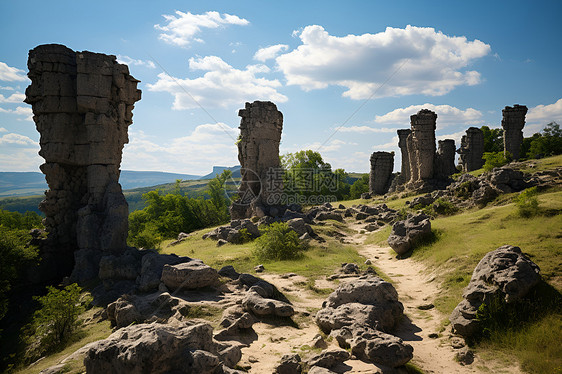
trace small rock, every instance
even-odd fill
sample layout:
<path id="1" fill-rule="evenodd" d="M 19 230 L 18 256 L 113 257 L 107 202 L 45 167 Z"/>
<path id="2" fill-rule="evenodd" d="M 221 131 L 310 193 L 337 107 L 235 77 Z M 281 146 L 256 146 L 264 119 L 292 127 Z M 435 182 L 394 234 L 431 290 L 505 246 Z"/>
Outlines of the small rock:
<path id="1" fill-rule="evenodd" d="M 282 357 L 280 363 L 275 369 L 274 373 L 279 374 L 300 374 L 302 371 L 302 366 L 300 356 L 297 354 L 287 354 Z"/>
<path id="2" fill-rule="evenodd" d="M 465 347 L 458 350 L 455 357 L 461 364 L 462 365 L 469 365 L 473 363 L 474 359 L 474 352 L 467 347 Z"/>
<path id="3" fill-rule="evenodd" d="M 256 273 L 260 273 L 264 271 L 265 269 L 263 265 L 261 264 L 256 266 L 255 265 L 254 269 Z"/>
<path id="4" fill-rule="evenodd" d="M 319 366 L 330 369 L 347 360 L 350 358 L 350 353 L 345 350 L 341 349 L 329 349 L 331 350 L 326 350 L 317 355 L 310 358 L 307 363 L 311 366 Z"/>
<path id="5" fill-rule="evenodd" d="M 363 263 L 366 265 L 371 265 L 372 263 L 373 262 L 369 259 L 368 259 Z"/>
<path id="6" fill-rule="evenodd" d="M 431 304 L 427 304 L 419 305 L 417 308 L 420 310 L 429 310 L 434 308 L 434 305 L 430 303 Z"/>
<path id="7" fill-rule="evenodd" d="M 327 348 L 327 344 L 323 337 L 319 334 L 317 334 L 312 340 L 312 346 L 316 348 L 320 348 L 323 349 Z"/>
<path id="8" fill-rule="evenodd" d="M 452 337 L 451 340 L 451 346 L 455 349 L 459 349 L 465 347 L 465 340 L 459 337 Z"/>
<path id="9" fill-rule="evenodd" d="M 217 243 L 216 244 L 217 248 L 218 247 L 222 246 L 228 243 L 226 240 L 222 239 L 218 239 Z"/>
<path id="10" fill-rule="evenodd" d="M 436 339 L 440 336 L 436 333 L 431 333 L 427 336 L 432 339 Z"/>

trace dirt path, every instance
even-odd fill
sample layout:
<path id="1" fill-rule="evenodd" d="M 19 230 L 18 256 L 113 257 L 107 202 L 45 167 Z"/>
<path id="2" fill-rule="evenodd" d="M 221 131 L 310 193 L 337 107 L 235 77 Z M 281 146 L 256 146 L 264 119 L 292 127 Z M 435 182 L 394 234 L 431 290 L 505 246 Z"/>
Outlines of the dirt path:
<path id="1" fill-rule="evenodd" d="M 431 305 L 439 294 L 440 290 L 439 284 L 435 280 L 435 276 L 424 265 L 409 258 L 403 259 L 397 259 L 391 248 L 361 244 L 366 239 L 364 235 L 357 234 L 350 239 L 360 245 L 358 252 L 374 264 L 391 279 L 404 306 L 404 312 L 408 318 L 394 334 L 406 341 L 414 347 L 414 358 L 412 362 L 422 369 L 426 373 L 446 374 L 451 373 L 505 373 L 516 374 L 521 372 L 517 366 L 505 368 L 505 363 L 484 362 L 477 356 L 471 365 L 464 366 L 458 363 L 455 359 L 456 350 L 451 346 L 450 337 L 450 328 L 440 333 L 442 322 L 446 316 L 442 315 L 436 308 L 425 310 L 419 309 Z"/>

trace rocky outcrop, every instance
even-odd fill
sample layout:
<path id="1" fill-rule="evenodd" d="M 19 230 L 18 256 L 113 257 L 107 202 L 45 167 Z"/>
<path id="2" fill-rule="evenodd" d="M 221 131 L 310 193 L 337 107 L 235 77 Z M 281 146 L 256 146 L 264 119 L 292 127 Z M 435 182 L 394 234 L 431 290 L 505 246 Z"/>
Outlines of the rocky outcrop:
<path id="1" fill-rule="evenodd" d="M 441 180 L 445 180 L 457 172 L 455 164 L 456 149 L 455 145 L 455 141 L 452 139 L 447 139 L 443 140 L 438 140 L 438 150 L 436 156 L 435 163 L 435 167 L 434 178 Z"/>
<path id="2" fill-rule="evenodd" d="M 403 306 L 398 300 L 397 292 L 391 284 L 375 276 L 365 276 L 353 281 L 343 283 L 331 294 L 323 304 L 323 308 L 317 314 L 315 320 L 320 329 L 336 339 L 341 348 L 352 347 L 352 353 L 359 358 L 377 364 L 381 364 L 396 367 L 404 364 L 412 358 L 413 348 L 400 339 L 389 334 L 403 317 Z"/>
<path id="3" fill-rule="evenodd" d="M 242 178 L 238 192 L 240 198 L 232 204 L 230 211 L 232 219 L 249 218 L 253 216 L 262 217 L 266 215 L 275 216 L 282 216 L 283 212 L 280 202 L 283 185 L 279 156 L 279 147 L 283 125 L 283 114 L 277 110 L 276 105 L 270 102 L 255 101 L 251 103 L 246 103 L 245 108 L 239 111 L 239 116 L 242 117 L 240 125 L 240 135 L 238 143 L 238 156 L 241 166 Z"/>
<path id="4" fill-rule="evenodd" d="M 503 133 L 504 143 L 504 155 L 510 154 L 513 160 L 519 160 L 520 151 L 523 140 L 523 133 L 522 131 L 525 124 L 525 117 L 528 110 L 527 106 L 517 105 L 517 104 L 512 107 L 506 106 L 502 111 L 503 116 L 501 124 L 504 131 Z"/>
<path id="5" fill-rule="evenodd" d="M 394 152 L 374 152 L 370 158 L 370 163 L 371 167 L 370 171 L 369 188 L 369 194 L 383 195 L 388 192 L 391 180 L 392 173 L 394 165 Z"/>
<path id="6" fill-rule="evenodd" d="M 28 66 L 31 85 L 27 88 L 25 102 L 32 105 L 36 126 L 41 135 L 39 153 L 46 161 L 41 167 L 50 188 L 39 208 L 45 213 L 45 225 L 49 235 L 48 241 L 42 249 L 42 278 L 52 279 L 70 274 L 74 260 L 73 251 L 81 249 L 81 263 L 91 267 L 74 273 L 75 280 L 85 280 L 82 275 L 90 276 L 95 273 L 99 254 L 90 252 L 119 253 L 125 249 L 128 227 L 128 207 L 119 184 L 120 166 L 123 146 L 128 142 L 128 126 L 132 124 L 132 112 L 135 102 L 141 99 L 141 92 L 137 88 L 138 81 L 131 76 L 126 65 L 117 63 L 115 56 L 89 52 L 75 52 L 61 45 L 52 44 L 38 46 L 29 52 Z"/>
<path id="7" fill-rule="evenodd" d="M 505 245 L 485 255 L 475 268 L 468 286 L 463 293 L 463 300 L 459 303 L 450 316 L 450 321 L 455 332 L 465 337 L 470 337 L 479 331 L 479 323 L 476 319 L 476 314 L 480 306 L 484 303 L 488 305 L 496 301 L 509 304 L 517 302 L 524 298 L 531 289 L 540 282 L 539 267 L 524 255 L 519 247 Z"/>
<path id="8" fill-rule="evenodd" d="M 227 225 L 219 227 L 203 235 L 203 239 L 224 240 L 227 242 L 235 244 L 240 244 L 246 241 L 259 237 L 260 233 L 257 225 L 253 223 L 250 219 L 236 219 L 238 220 L 233 220 Z"/>
<path id="9" fill-rule="evenodd" d="M 217 285 L 219 276 L 216 270 L 205 264 L 200 260 L 190 260 L 192 261 L 182 263 L 175 265 L 163 265 L 161 280 L 168 289 L 173 290 L 178 290 L 182 289 L 187 290 L 213 286 Z"/>
<path id="10" fill-rule="evenodd" d="M 275 369 L 274 374 L 302 374 L 302 368 L 303 364 L 299 355 L 297 354 L 289 354 L 282 356 L 280 362 Z"/>
<path id="11" fill-rule="evenodd" d="M 400 180 L 400 185 L 409 181 L 411 177 L 410 170 L 409 155 L 409 151 L 407 145 L 407 140 L 411 132 L 411 129 L 398 129 L 397 132 L 399 139 L 398 145 L 401 151 L 401 169 L 399 178 Z"/>
<path id="12" fill-rule="evenodd" d="M 221 372 L 223 366 L 234 367 L 241 357 L 241 352 L 239 346 L 215 341 L 212 336 L 213 328 L 208 323 L 201 323 L 190 325 L 165 325 L 154 323 L 134 325 L 118 330 L 107 338 L 96 343 L 88 350 L 84 359 L 84 363 L 87 372 L 93 374 L 148 373 L 194 373 L 209 374 Z"/>
<path id="13" fill-rule="evenodd" d="M 408 147 L 410 159 L 410 165 L 411 175 L 410 182 L 413 183 L 427 179 L 432 179 L 434 176 L 434 165 L 436 149 L 435 140 L 435 134 L 437 114 L 427 109 L 422 109 L 417 114 L 410 116 L 411 124 L 411 133 L 408 137 Z"/>
<path id="14" fill-rule="evenodd" d="M 391 233 L 387 241 L 390 247 L 399 255 L 403 255 L 413 248 L 416 243 L 431 233 L 431 226 L 430 217 L 422 213 L 417 215 L 409 215 L 406 220 L 396 222 L 393 226 Z"/>
<path id="15" fill-rule="evenodd" d="M 463 172 L 468 172 L 482 168 L 484 164 L 483 156 L 484 150 L 484 137 L 481 129 L 474 127 L 470 127 L 463 136 L 461 140 L 461 145 L 457 152 L 460 154 L 460 163 Z"/>

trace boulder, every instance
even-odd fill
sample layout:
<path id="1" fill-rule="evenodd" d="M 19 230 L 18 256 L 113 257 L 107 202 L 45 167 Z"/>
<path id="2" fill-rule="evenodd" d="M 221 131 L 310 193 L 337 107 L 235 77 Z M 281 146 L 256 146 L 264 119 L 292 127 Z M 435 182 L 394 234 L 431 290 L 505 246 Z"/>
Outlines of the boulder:
<path id="1" fill-rule="evenodd" d="M 180 257 L 174 254 L 169 255 L 156 253 L 155 251 L 151 251 L 142 257 L 141 266 L 141 273 L 139 278 L 137 278 L 137 283 L 138 287 L 141 292 L 149 292 L 157 290 L 161 281 L 162 272 L 164 265 L 174 265 L 191 261 L 192 259 L 188 257 Z"/>
<path id="2" fill-rule="evenodd" d="M 95 374 L 146 373 L 215 373 L 223 364 L 232 368 L 242 356 L 239 347 L 214 341 L 212 337 L 212 326 L 206 323 L 178 326 L 155 324 L 134 325 L 118 330 L 105 339 L 97 342 L 86 352 L 84 363 L 87 373 Z"/>
<path id="3" fill-rule="evenodd" d="M 333 368 L 347 360 L 350 359 L 350 354 L 346 350 L 340 349 L 329 349 L 323 351 L 319 354 L 312 356 L 307 362 L 309 366 L 318 366 L 323 367 L 329 369 Z"/>
<path id="4" fill-rule="evenodd" d="M 328 333 L 334 330 L 357 323 L 379 329 L 391 330 L 397 320 L 393 314 L 393 309 L 377 306 L 358 303 L 347 303 L 334 308 L 324 308 L 318 311 L 315 318 L 316 323 L 323 332 Z"/>
<path id="5" fill-rule="evenodd" d="M 403 341 L 399 338 L 371 328 L 360 323 L 355 324 L 336 330 L 332 334 L 340 346 L 345 347 L 351 347 L 351 352 L 358 358 L 376 364 L 380 364 L 392 367 L 397 367 L 405 364 L 413 358 L 413 347 Z"/>
<path id="6" fill-rule="evenodd" d="M 170 290 L 185 289 L 196 289 L 216 285 L 218 280 L 219 276 L 216 270 L 203 263 L 202 261 L 194 259 L 188 262 L 182 263 L 175 265 L 164 265 L 162 272 L 161 280 Z"/>
<path id="7" fill-rule="evenodd" d="M 275 369 L 274 374 L 298 374 L 302 373 L 302 365 L 300 357 L 298 354 L 287 354 L 281 357 L 281 361 Z"/>
<path id="8" fill-rule="evenodd" d="M 320 212 L 316 215 L 315 220 L 321 221 L 328 220 L 328 219 L 335 220 L 341 222 L 343 222 L 343 215 L 335 212 L 327 211 L 323 211 L 321 212 Z"/>
<path id="9" fill-rule="evenodd" d="M 289 228 L 296 232 L 299 237 L 305 234 L 309 234 L 312 233 L 312 228 L 307 224 L 303 218 L 295 218 L 288 221 L 287 222 Z"/>
<path id="10" fill-rule="evenodd" d="M 408 252 L 415 244 L 419 240 L 431 233 L 431 226 L 430 217 L 422 213 L 417 215 L 409 215 L 406 220 L 397 222 L 393 225 L 391 233 L 387 241 L 389 245 L 398 255 L 402 255 Z"/>
<path id="11" fill-rule="evenodd" d="M 479 324 L 475 317 L 480 306 L 484 303 L 488 304 L 498 300 L 507 304 L 516 302 L 524 298 L 531 289 L 540 282 L 540 270 L 538 266 L 524 255 L 519 247 L 505 245 L 485 255 L 475 268 L 470 281 L 463 293 L 463 299 L 452 312 L 450 319 L 454 331 L 466 338 L 475 334 L 479 329 Z"/>
<path id="12" fill-rule="evenodd" d="M 232 265 L 228 265 L 223 267 L 218 271 L 218 275 L 229 278 L 233 280 L 237 280 L 240 275 L 234 268 Z"/>
<path id="13" fill-rule="evenodd" d="M 273 299 L 267 298 L 265 293 L 261 287 L 257 286 L 252 286 L 242 301 L 242 305 L 245 310 L 259 316 L 264 316 L 269 315 L 281 317 L 289 317 L 295 314 L 293 307 L 289 304 L 285 302 Z"/>

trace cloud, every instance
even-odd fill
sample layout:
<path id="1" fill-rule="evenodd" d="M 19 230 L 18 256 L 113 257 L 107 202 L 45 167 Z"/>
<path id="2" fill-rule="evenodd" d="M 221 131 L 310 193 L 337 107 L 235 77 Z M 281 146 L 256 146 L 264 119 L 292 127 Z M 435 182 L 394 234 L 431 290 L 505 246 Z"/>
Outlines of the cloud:
<path id="1" fill-rule="evenodd" d="M 338 130 L 339 132 L 348 133 L 394 133 L 399 129 L 403 127 L 389 128 L 379 128 L 367 126 L 351 126 L 347 127 L 342 127 Z"/>
<path id="2" fill-rule="evenodd" d="M 122 64 L 125 64 L 129 66 L 139 66 L 146 67 L 152 69 L 156 68 L 155 64 L 152 61 L 148 60 L 133 59 L 128 56 L 122 55 L 118 55 L 117 57 L 117 61 Z"/>
<path id="3" fill-rule="evenodd" d="M 8 132 L 8 130 L 2 127 L 0 127 L 0 133 L 4 132 Z"/>
<path id="4" fill-rule="evenodd" d="M 9 86 L 0 86 L 0 90 L 7 90 L 11 91 L 16 90 L 13 87 Z"/>
<path id="5" fill-rule="evenodd" d="M 160 39 L 169 44 L 185 47 L 192 43 L 193 41 L 202 42 L 201 38 L 196 38 L 195 35 L 200 33 L 204 27 L 211 29 L 229 25 L 239 25 L 244 26 L 250 23 L 246 20 L 235 15 L 225 14 L 221 14 L 215 11 L 210 11 L 203 14 L 193 14 L 189 12 L 185 13 L 177 10 L 174 15 L 163 15 L 167 23 L 162 26 L 159 23 L 154 26 L 157 30 L 163 31 L 159 36 Z"/>
<path id="6" fill-rule="evenodd" d="M 23 145 L 32 145 L 39 146 L 39 143 L 26 136 L 19 134 L 13 133 L 9 133 L 0 137 L 0 145 L 14 144 Z"/>
<path id="7" fill-rule="evenodd" d="M 386 143 L 373 146 L 372 148 L 374 151 L 387 150 L 397 150 L 399 149 L 398 144 L 399 139 L 397 135 L 393 136 L 391 141 Z"/>
<path id="8" fill-rule="evenodd" d="M 33 120 L 33 113 L 31 107 L 27 107 L 19 106 L 15 108 L 17 109 L 5 109 L 0 107 L 0 113 L 6 113 L 13 114 L 21 116 L 25 116 L 26 117 L 20 120 L 34 121 Z"/>
<path id="9" fill-rule="evenodd" d="M 531 123 L 539 123 L 545 125 L 549 123 L 554 121 L 562 125 L 562 98 L 552 104 L 546 105 L 538 105 L 532 108 L 530 108 L 526 116 L 526 122 Z"/>
<path id="10" fill-rule="evenodd" d="M 282 52 L 287 50 L 290 46 L 283 44 L 276 44 L 278 45 L 274 45 L 259 49 L 255 54 L 253 58 L 258 61 L 264 62 L 268 60 L 273 59 Z"/>
<path id="11" fill-rule="evenodd" d="M 25 98 L 25 94 L 21 93 L 14 93 L 8 97 L 4 97 L 1 93 L 0 96 L 0 103 L 22 103 Z"/>
<path id="12" fill-rule="evenodd" d="M 130 143 L 124 147 L 123 164 L 122 169 L 135 170 L 155 170 L 204 175 L 210 172 L 213 165 L 232 166 L 238 164 L 237 156 L 238 152 L 235 143 L 239 130 L 223 123 L 203 124 L 196 127 L 190 135 L 172 139 L 162 144 L 156 143 L 142 131 L 130 131 Z"/>
<path id="13" fill-rule="evenodd" d="M 374 122 L 380 124 L 394 124 L 401 125 L 401 128 L 410 128 L 410 116 L 425 108 L 436 112 L 438 116 L 436 124 L 438 129 L 440 129 L 452 125 L 476 125 L 484 123 L 482 112 L 472 108 L 468 108 L 464 110 L 448 105 L 436 105 L 428 103 L 420 105 L 412 105 L 405 108 L 398 108 L 383 115 L 377 116 L 375 117 Z"/>
<path id="14" fill-rule="evenodd" d="M 462 131 L 457 132 L 450 134 L 440 135 L 436 136 L 436 140 L 438 141 L 440 140 L 451 139 L 455 140 L 455 145 L 457 148 L 460 147 L 460 144 L 462 136 L 466 135 L 466 129 Z"/>
<path id="15" fill-rule="evenodd" d="M 0 62 L 0 81 L 25 81 L 28 79 L 23 70 L 13 67 L 8 66 L 5 62 Z"/>
<path id="16" fill-rule="evenodd" d="M 448 36 L 432 28 L 408 26 L 404 29 L 387 27 L 385 31 L 375 34 L 351 35 L 340 37 L 330 35 L 322 26 L 312 25 L 304 28 L 300 35 L 302 43 L 297 49 L 279 56 L 276 60 L 289 85 L 299 85 L 303 90 L 322 89 L 332 85 L 344 87 L 348 89 L 342 95 L 354 99 L 366 99 L 376 92 L 375 97 L 396 96 L 419 94 L 435 96 L 444 95 L 460 85 L 474 85 L 481 82 L 480 73 L 466 69 L 473 61 L 490 53 L 490 46 L 478 40 L 468 41 L 466 37 L 454 37 Z M 401 70 L 392 75 L 404 63 Z M 391 76 L 387 83 L 382 85 Z"/>
<path id="17" fill-rule="evenodd" d="M 256 76 L 261 73 L 269 73 L 269 68 L 264 65 L 249 65 L 243 70 L 235 69 L 217 56 L 208 56 L 189 59 L 189 66 L 192 71 L 199 70 L 207 72 L 202 76 L 192 79 L 187 78 L 183 79 L 173 77 L 161 72 L 155 84 L 147 84 L 149 91 L 167 92 L 174 96 L 173 109 L 178 110 L 196 108 L 200 105 L 204 107 L 227 107 L 231 105 L 242 105 L 245 101 L 268 100 L 276 102 L 285 102 L 289 99 L 276 90 L 282 84 L 277 80 L 270 80 Z"/>

